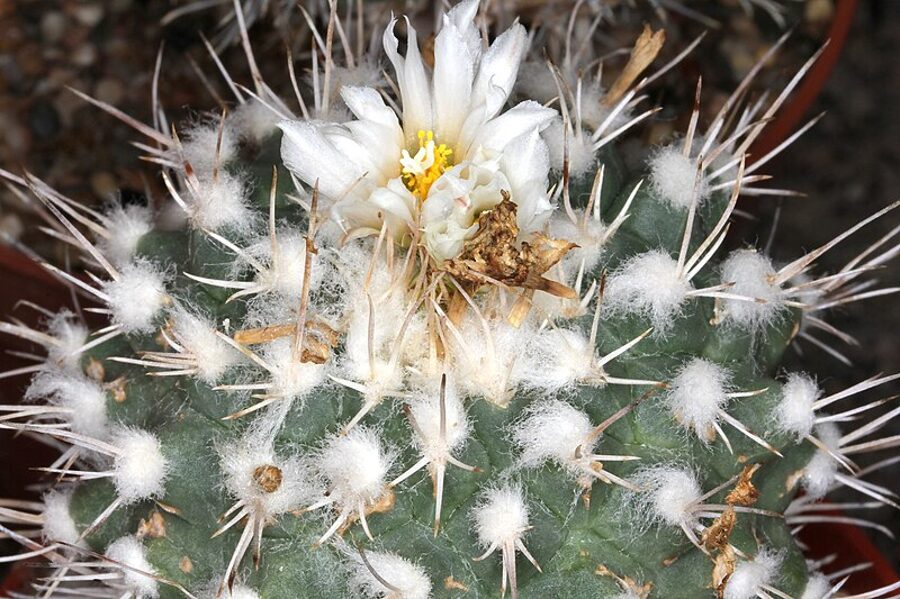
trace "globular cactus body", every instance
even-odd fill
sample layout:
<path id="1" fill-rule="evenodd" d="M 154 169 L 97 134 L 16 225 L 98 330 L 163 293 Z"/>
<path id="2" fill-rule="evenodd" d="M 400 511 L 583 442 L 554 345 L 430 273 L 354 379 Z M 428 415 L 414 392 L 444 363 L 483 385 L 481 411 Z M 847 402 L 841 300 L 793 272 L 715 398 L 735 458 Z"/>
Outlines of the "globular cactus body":
<path id="1" fill-rule="evenodd" d="M 425 67 L 411 26 L 403 54 L 389 24 L 383 41 L 401 92 L 389 105 L 373 88 L 343 87 L 343 116 L 246 122 L 250 105 L 180 141 L 156 132 L 166 185 L 188 220 L 176 231 L 152 227 L 147 214 L 101 220 L 104 244 L 75 239 L 107 279 L 69 280 L 104 304 L 112 323 L 103 341 L 55 342 L 31 392 L 53 406 L 35 420 L 27 407 L 3 426 L 49 435 L 74 449 L 51 470 L 79 483 L 45 495 L 43 552 L 58 569 L 48 586 L 107 585 L 132 596 L 335 597 L 596 597 L 819 597 L 829 590 L 808 568 L 785 515 L 803 485 L 824 494 L 844 473 L 839 462 L 856 439 L 831 435 L 817 410 L 891 379 L 876 378 L 840 396 L 823 398 L 812 378 L 779 372 L 780 360 L 806 317 L 798 293 L 824 294 L 835 279 L 803 286 L 796 279 L 816 256 L 777 270 L 764 256 L 742 248 L 724 259 L 719 251 L 742 184 L 753 172 L 733 138 L 720 145 L 712 135 L 651 153 L 644 180 L 628 176 L 611 145 L 598 149 L 592 166 L 570 180 L 555 169 L 541 133 L 556 125 L 557 112 L 530 100 L 506 107 L 526 45 L 526 31 L 517 23 L 484 48 L 474 21 L 478 3 L 466 0 L 447 13 L 435 43 L 433 70 Z M 31 184 L 69 232 L 78 230 L 66 201 Z M 80 566 L 85 548 L 107 557 Z"/>

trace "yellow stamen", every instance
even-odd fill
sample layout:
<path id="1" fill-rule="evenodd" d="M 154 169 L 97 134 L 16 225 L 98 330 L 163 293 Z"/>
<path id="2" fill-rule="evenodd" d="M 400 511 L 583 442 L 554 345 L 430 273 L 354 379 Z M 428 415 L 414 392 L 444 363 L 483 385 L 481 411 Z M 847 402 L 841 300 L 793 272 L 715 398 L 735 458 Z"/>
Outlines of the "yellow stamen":
<path id="1" fill-rule="evenodd" d="M 421 201 L 425 200 L 431 186 L 452 164 L 450 158 L 453 150 L 445 144 L 435 144 L 433 131 L 419 130 L 418 135 L 419 147 L 415 155 L 411 156 L 407 150 L 403 149 L 400 161 L 402 168 L 402 179 L 409 190 Z"/>

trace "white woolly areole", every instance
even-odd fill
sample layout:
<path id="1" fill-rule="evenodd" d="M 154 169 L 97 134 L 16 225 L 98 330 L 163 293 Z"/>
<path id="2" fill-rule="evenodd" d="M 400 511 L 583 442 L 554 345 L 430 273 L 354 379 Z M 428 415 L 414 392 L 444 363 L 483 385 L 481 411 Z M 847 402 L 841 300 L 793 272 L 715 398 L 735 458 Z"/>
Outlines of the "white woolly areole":
<path id="1" fill-rule="evenodd" d="M 79 533 L 74 520 L 70 512 L 71 492 L 50 490 L 43 497 L 44 506 L 41 514 L 43 522 L 42 529 L 42 538 L 48 541 L 56 541 L 83 546 L 87 543 L 83 540 L 79 541 Z"/>
<path id="2" fill-rule="evenodd" d="M 776 284 L 772 284 L 777 272 L 769 258 L 753 249 L 745 249 L 732 252 L 721 265 L 722 283 L 735 283 L 728 291 L 733 294 L 766 301 L 761 303 L 731 299 L 722 299 L 724 309 L 724 321 L 745 329 L 757 330 L 773 322 L 783 308 L 783 290 Z"/>
<path id="3" fill-rule="evenodd" d="M 818 572 L 810 575 L 806 586 L 800 599 L 824 599 L 831 596 L 832 585 L 826 576 Z"/>
<path id="4" fill-rule="evenodd" d="M 277 130 L 277 124 L 281 118 L 273 110 L 254 98 L 238 106 L 230 115 L 228 123 L 239 138 L 259 144 L 265 141 Z"/>
<path id="5" fill-rule="evenodd" d="M 694 508 L 702 495 L 700 485 L 694 472 L 684 468 L 664 466 L 656 466 L 638 471 L 631 480 L 645 491 L 636 496 L 638 503 L 648 508 L 652 519 L 671 526 L 691 526 L 695 523 Z"/>
<path id="6" fill-rule="evenodd" d="M 352 582 L 357 591 L 364 597 L 375 599 L 427 599 L 431 596 L 432 582 L 423 568 L 393 553 L 381 552 L 367 552 L 366 557 L 371 567 L 381 578 L 399 591 L 399 594 L 385 587 L 372 573 L 360 557 L 355 559 L 352 568 Z"/>
<path id="7" fill-rule="evenodd" d="M 101 440 L 106 438 L 108 421 L 106 392 L 93 380 L 78 374 L 67 374 L 50 371 L 35 376 L 26 392 L 26 398 L 44 397 L 53 405 L 70 410 L 62 416 L 69 424 L 72 432 Z"/>
<path id="8" fill-rule="evenodd" d="M 594 348 L 590 343 L 589 338 L 574 330 L 568 329 L 549 328 L 532 334 L 530 344 L 534 358 L 522 364 L 521 373 L 522 383 L 528 386 L 549 391 L 556 391 L 573 385 L 598 373 L 594 365 Z"/>
<path id="9" fill-rule="evenodd" d="M 345 350 L 341 364 L 342 369 L 351 380 L 367 382 L 375 397 L 384 392 L 400 389 L 402 384 L 403 374 L 400 360 L 392 360 L 393 354 L 411 345 L 409 337 L 403 337 L 402 347 L 398 347 L 398 335 L 403 326 L 409 306 L 405 291 L 400 285 L 393 285 L 390 270 L 380 260 L 375 266 L 368 288 L 368 296 L 364 285 L 365 269 L 350 282 L 351 287 L 345 312 L 349 320 L 344 341 Z M 364 258 L 359 266 L 367 265 L 368 258 Z M 372 325 L 371 340 L 369 335 L 370 321 Z"/>
<path id="10" fill-rule="evenodd" d="M 247 184 L 239 176 L 221 169 L 215 178 L 211 176 L 199 178 L 199 187 L 196 195 L 191 196 L 190 217 L 194 225 L 214 231 L 227 228 L 240 232 L 248 232 L 254 221 L 254 215 L 247 205 Z"/>
<path id="11" fill-rule="evenodd" d="M 447 381 L 444 403 L 446 437 L 443 441 L 440 434 L 441 412 L 440 390 L 434 389 L 409 403 L 410 412 L 421 434 L 415 434 L 415 442 L 425 457 L 433 461 L 443 460 L 448 453 L 464 445 L 471 431 L 465 408 L 454 385 Z"/>
<path id="12" fill-rule="evenodd" d="M 167 300 L 163 273 L 150 263 L 141 261 L 128 264 L 120 270 L 120 277 L 105 284 L 102 291 L 109 297 L 109 306 L 112 312 L 112 320 L 127 333 L 149 333 L 153 331 L 155 318 Z"/>
<path id="13" fill-rule="evenodd" d="M 64 370 L 80 370 L 81 349 L 87 341 L 89 333 L 87 327 L 77 320 L 71 312 L 64 310 L 53 316 L 48 325 L 48 333 L 57 340 L 59 344 L 48 346 L 47 355 L 47 363 L 59 367 Z"/>
<path id="14" fill-rule="evenodd" d="M 801 373 L 790 373 L 782 388 L 781 400 L 775 411 L 776 422 L 780 430 L 794 435 L 798 441 L 810 434 L 813 428 L 816 418 L 814 404 L 821 394 L 815 380 L 809 376 Z"/>
<path id="15" fill-rule="evenodd" d="M 321 451 L 316 461 L 318 469 L 331 485 L 332 491 L 331 495 L 339 505 L 352 509 L 357 509 L 360 502 L 369 503 L 375 502 L 382 494 L 385 488 L 385 480 L 394 458 L 392 454 L 385 451 L 375 430 L 362 426 L 356 426 L 344 435 L 334 436 Z"/>
<path id="16" fill-rule="evenodd" d="M 719 417 L 718 412 L 728 401 L 728 386 L 731 375 L 724 367 L 700 358 L 695 358 L 682 366 L 671 383 L 664 399 L 680 424 L 686 428 L 691 429 L 704 441 L 709 440 L 713 433 L 713 426 Z"/>
<path id="17" fill-rule="evenodd" d="M 476 533 L 480 542 L 485 548 L 498 547 L 520 540 L 529 527 L 529 512 L 522 489 L 518 486 L 507 486 L 500 488 L 490 489 L 482 495 L 478 504 L 473 510 L 473 517 Z"/>
<path id="18" fill-rule="evenodd" d="M 665 334 L 679 314 L 688 293 L 693 290 L 692 283 L 677 275 L 677 261 L 664 251 L 652 250 L 627 259 L 609 278 L 604 297 L 604 305 L 610 312 L 626 314 L 631 313 L 643 315 L 650 320 L 658 335 Z"/>
<path id="19" fill-rule="evenodd" d="M 510 326 L 504 321 L 491 320 L 485 325 L 469 310 L 459 328 L 459 337 L 452 336 L 455 379 L 466 394 L 472 397 L 482 397 L 498 405 L 506 405 L 513 391 L 531 369 L 528 365 L 537 363 L 534 341 L 535 330 L 527 322 L 518 328 Z"/>
<path id="20" fill-rule="evenodd" d="M 167 473 L 167 459 L 162 455 L 160 442 L 152 433 L 138 429 L 123 429 L 113 435 L 112 444 L 118 448 L 119 452 L 114 458 L 113 471 L 113 479 L 119 498 L 125 504 L 161 496 L 164 491 L 164 484 Z"/>
<path id="21" fill-rule="evenodd" d="M 565 134 L 565 125 L 561 118 L 557 118 L 541 134 L 549 150 L 550 164 L 555 171 L 562 171 L 566 157 L 564 146 L 568 145 L 568 160 L 570 177 L 578 177 L 585 174 L 597 162 L 590 133 L 583 131 Z"/>
<path id="22" fill-rule="evenodd" d="M 238 139 L 230 118 L 222 128 L 219 116 L 210 118 L 187 131 L 182 145 L 183 159 L 189 163 L 196 174 L 201 177 L 211 176 L 217 165 L 220 176 L 223 171 L 223 166 L 235 158 L 238 150 Z M 220 129 L 222 134 L 219 143 Z"/>
<path id="23" fill-rule="evenodd" d="M 143 599 L 156 598 L 159 594 L 157 581 L 151 576 L 157 573 L 146 557 L 145 548 L 135 536 L 127 536 L 114 541 L 106 550 L 106 558 L 129 567 L 120 569 L 124 578 L 123 583 L 136 599 Z"/>
<path id="24" fill-rule="evenodd" d="M 297 230 L 281 230 L 276 233 L 275 251 L 278 255 L 274 257 L 271 240 L 268 236 L 259 240 L 246 249 L 248 253 L 266 264 L 267 268 L 256 275 L 256 281 L 259 285 L 294 301 L 301 297 L 305 278 L 306 248 L 305 234 Z M 316 255 L 312 255 L 310 278 L 310 290 L 316 290 L 322 282 L 323 270 Z"/>
<path id="25" fill-rule="evenodd" d="M 221 453 L 221 467 L 225 475 L 225 485 L 231 494 L 244 502 L 251 510 L 261 512 L 268 516 L 277 515 L 312 502 L 322 494 L 307 466 L 298 458 L 283 459 L 275 455 L 270 443 L 264 438 L 251 436 L 227 447 Z M 276 489 L 268 491 L 262 487 L 258 481 L 260 470 L 268 467 L 274 467 L 280 472 L 281 480 Z"/>
<path id="26" fill-rule="evenodd" d="M 513 440 L 520 450 L 520 463 L 527 467 L 536 467 L 549 460 L 553 460 L 563 467 L 574 473 L 581 469 L 580 461 L 575 457 L 575 451 L 580 446 L 584 454 L 590 454 L 596 441 L 588 443 L 588 438 L 594 428 L 587 415 L 581 411 L 562 401 L 553 400 L 542 402 L 529 407 L 524 419 L 515 425 L 513 431 Z"/>
<path id="27" fill-rule="evenodd" d="M 834 484 L 839 464 L 829 453 L 821 449 L 817 450 L 804 470 L 803 483 L 807 493 L 812 499 L 818 499 L 825 496 Z M 832 422 L 819 423 L 815 428 L 815 435 L 822 443 L 832 451 L 836 453 L 840 452 L 840 442 L 841 434 L 836 424 Z"/>
<path id="28" fill-rule="evenodd" d="M 233 348 L 215 334 L 216 327 L 212 321 L 193 314 L 182 307 L 173 311 L 172 316 L 173 333 L 180 345 L 196 359 L 197 377 L 207 383 L 211 384 L 216 382 L 227 370 L 241 359 L 241 355 Z"/>
<path id="29" fill-rule="evenodd" d="M 562 263 L 574 278 L 583 262 L 585 273 L 592 272 L 599 263 L 603 253 L 605 236 L 607 232 L 607 226 L 589 215 L 585 222 L 583 209 L 575 209 L 577 224 L 563 211 L 556 211 L 550 221 L 550 232 L 552 237 L 569 241 L 578 245 L 565 254 Z"/>
<path id="30" fill-rule="evenodd" d="M 131 261 L 140 239 L 153 228 L 153 219 L 151 209 L 140 205 L 118 206 L 113 207 L 104 214 L 105 222 L 104 227 L 109 233 L 109 238 L 101 238 L 98 246 L 101 252 L 117 267 L 124 266 Z"/>
<path id="31" fill-rule="evenodd" d="M 758 597 L 764 586 L 770 584 L 776 576 L 782 560 L 780 555 L 763 547 L 751 561 L 739 561 L 734 571 L 727 581 L 724 591 L 724 599 L 753 599 Z"/>
<path id="32" fill-rule="evenodd" d="M 235 584 L 231 590 L 229 599 L 261 599 L 260 595 L 254 590 L 244 585 L 239 584 Z"/>
<path id="33" fill-rule="evenodd" d="M 283 397 L 296 399 L 304 397 L 324 381 L 326 374 L 326 365 L 309 362 L 302 362 L 294 358 L 293 343 L 293 336 L 279 339 L 266 345 L 262 358 L 273 368 L 272 376 L 273 394 Z"/>
<path id="34" fill-rule="evenodd" d="M 684 155 L 680 148 L 673 146 L 661 148 L 649 159 L 650 177 L 650 183 L 655 194 L 666 203 L 675 208 L 688 209 L 694 200 L 698 166 L 694 160 Z M 698 203 L 710 196 L 709 185 L 702 175 L 696 192 Z"/>

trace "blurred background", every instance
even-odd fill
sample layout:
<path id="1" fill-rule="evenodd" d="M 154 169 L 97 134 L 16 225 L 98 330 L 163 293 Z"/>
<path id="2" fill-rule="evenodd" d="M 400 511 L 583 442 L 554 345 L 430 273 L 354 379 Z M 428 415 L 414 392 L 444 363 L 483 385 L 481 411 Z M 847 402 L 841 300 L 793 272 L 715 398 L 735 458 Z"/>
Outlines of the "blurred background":
<path id="1" fill-rule="evenodd" d="M 129 127 L 107 116 L 66 89 L 79 89 L 145 122 L 151 119 L 151 82 L 160 45 L 165 47 L 159 94 L 172 122 L 183 123 L 217 107 L 216 90 L 222 87 L 198 32 L 204 32 L 220 46 L 223 64 L 246 81 L 246 66 L 239 44 L 230 43 L 215 11 L 190 12 L 162 26 L 163 17 L 183 5 L 155 0 L 58 1 L 0 1 L 0 167 L 16 172 L 28 169 L 65 194 L 93 205 L 109 201 L 146 202 L 148 196 L 162 195 L 153 167 L 140 161 L 140 152 L 129 144 L 138 137 Z M 814 248 L 900 196 L 900 2 L 893 0 L 860 0 L 836 65 L 805 117 L 826 111 L 826 117 L 768 166 L 777 186 L 805 193 L 799 198 L 743 200 L 739 208 L 753 216 L 740 233 L 767 243 L 772 234 L 772 254 L 784 260 Z M 783 30 L 765 13 L 749 17 L 733 10 L 717 31 L 711 32 L 682 70 L 672 74 L 658 100 L 671 102 L 683 113 L 685 97 L 690 100 L 697 74 L 704 75 L 704 101 L 724 95 Z M 842 388 L 879 372 L 893 372 L 900 368 L 897 342 L 900 319 L 895 297 L 888 296 L 857 304 L 835 315 L 832 323 L 855 334 L 859 345 L 842 350 L 854 364 L 849 368 L 809 343 L 801 345 L 804 354 L 791 356 L 792 366 L 816 373 L 827 389 Z M 833 0 L 788 0 L 787 26 L 795 25 L 794 38 L 770 69 L 772 79 L 791 75 L 826 35 L 835 7 Z M 47 305 L 67 303 L 68 293 L 33 271 L 22 271 L 12 246 L 0 247 L 0 314 L 28 318 L 30 313 L 14 303 L 22 297 Z M 40 221 L 15 193 L 0 187 L 0 244 L 19 241 L 58 264 L 66 260 L 62 247 L 37 229 Z M 290 24 L 300 13 L 269 15 L 251 27 L 251 37 L 267 81 L 277 90 L 289 89 L 283 44 L 292 42 Z M 12 497 L 20 489 L 13 475 L 39 446 L 4 435 L 0 439 L 0 497 Z M 667 18 L 670 45 L 677 48 L 709 25 L 671 13 Z M 821 271 L 836 271 L 866 246 L 860 240 L 837 247 L 820 261 Z M 21 378 L 0 379 L 0 404 L 16 402 L 26 381 Z M 677 126 L 665 110 L 645 135 L 664 136 Z M 882 552 L 900 564 L 900 546 L 882 535 L 873 537 Z M 873 240 L 889 232 L 897 217 L 876 222 L 860 239 Z M 883 286 L 900 286 L 900 265 L 894 264 L 878 276 Z M 882 509 L 867 515 L 897 530 L 897 511 Z M 884 470 L 871 480 L 897 490 L 896 468 Z M 603 23 L 597 33 L 628 46 L 627 34 L 611 36 L 612 24 Z M 1 370 L 25 364 L 7 354 Z M 214 80 L 212 93 L 198 78 L 197 70 Z M 26 349 L 0 337 L 0 350 Z M 659 17 L 652 13 L 633 17 L 634 24 Z M 545 11 L 551 3 L 524 2 Z M 884 395 L 900 392 L 896 385 Z M 900 433 L 897 421 L 892 434 Z"/>

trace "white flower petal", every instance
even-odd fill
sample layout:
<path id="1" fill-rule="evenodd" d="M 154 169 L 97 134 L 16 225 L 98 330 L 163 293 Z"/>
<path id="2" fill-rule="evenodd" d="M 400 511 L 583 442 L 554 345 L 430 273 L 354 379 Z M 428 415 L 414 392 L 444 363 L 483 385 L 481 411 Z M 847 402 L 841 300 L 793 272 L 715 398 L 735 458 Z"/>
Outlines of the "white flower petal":
<path id="1" fill-rule="evenodd" d="M 381 212 L 391 231 L 395 233 L 401 232 L 414 225 L 414 214 L 417 200 L 414 195 L 410 192 L 398 177 L 389 181 L 387 186 L 378 188 L 370 195 L 368 202 L 374 206 Z"/>
<path id="2" fill-rule="evenodd" d="M 343 155 L 325 135 L 317 124 L 306 121 L 282 121 L 278 126 L 284 133 L 281 146 L 282 159 L 286 167 L 305 183 L 311 186 L 318 184 L 319 190 L 326 197 L 337 198 L 359 178 L 364 174 L 364 169 Z"/>
<path id="3" fill-rule="evenodd" d="M 435 132 L 438 140 L 452 143 L 456 141 L 463 123 L 469 112 L 469 104 L 477 56 L 470 55 L 466 48 L 466 44 L 462 32 L 445 16 L 445 23 L 435 42 L 434 90 Z"/>
<path id="4" fill-rule="evenodd" d="M 478 74 L 473 89 L 472 106 L 484 104 L 486 108 L 486 117 L 491 118 L 498 113 L 509 96 L 515 83 L 519 67 L 527 48 L 527 34 L 524 27 L 520 24 L 516 23 L 496 39 L 482 58 Z"/>
<path id="5" fill-rule="evenodd" d="M 432 129 L 432 107 L 431 86 L 418 46 L 416 31 L 407 20 L 407 50 L 406 57 L 401 57 L 398 51 L 398 41 L 393 32 L 397 20 L 393 18 L 385 32 L 383 38 L 384 49 L 395 70 L 402 100 L 404 132 L 408 143 L 415 140 L 418 131 Z"/>
<path id="6" fill-rule="evenodd" d="M 464 0 L 453 7 L 446 15 L 444 21 L 445 27 L 448 22 L 454 25 L 462 36 L 464 43 L 469 55 L 477 60 L 481 53 L 481 39 L 478 31 L 474 24 L 474 19 L 477 13 L 479 4 L 479 0 Z"/>
<path id="7" fill-rule="evenodd" d="M 511 198 L 517 205 L 517 220 L 521 233 L 528 233 L 541 229 L 552 214 L 553 206 L 546 191 L 548 186 L 549 152 L 546 144 L 536 128 L 513 140 L 505 149 L 500 160 L 502 170 L 507 174 L 511 188 Z"/>
<path id="8" fill-rule="evenodd" d="M 511 109 L 484 124 L 480 129 L 469 149 L 469 154 L 481 148 L 491 150 L 498 153 L 503 152 L 510 143 L 517 138 L 535 129 L 541 131 L 550 124 L 557 113 L 554 109 L 545 107 L 536 102 L 528 100 L 520 103 Z"/>

